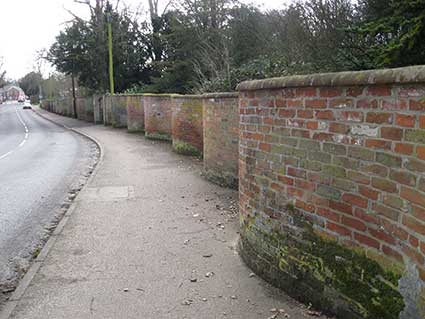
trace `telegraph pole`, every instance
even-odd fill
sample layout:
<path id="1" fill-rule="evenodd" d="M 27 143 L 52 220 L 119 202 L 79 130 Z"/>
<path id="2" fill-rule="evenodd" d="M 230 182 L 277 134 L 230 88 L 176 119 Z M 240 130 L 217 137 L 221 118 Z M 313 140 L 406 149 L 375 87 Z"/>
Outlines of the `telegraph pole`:
<path id="1" fill-rule="evenodd" d="M 109 11 L 106 15 L 108 31 L 108 38 L 109 58 L 109 74 L 110 90 L 110 94 L 114 96 L 114 88 L 113 61 L 113 57 L 112 38 L 112 30 L 111 15 Z"/>

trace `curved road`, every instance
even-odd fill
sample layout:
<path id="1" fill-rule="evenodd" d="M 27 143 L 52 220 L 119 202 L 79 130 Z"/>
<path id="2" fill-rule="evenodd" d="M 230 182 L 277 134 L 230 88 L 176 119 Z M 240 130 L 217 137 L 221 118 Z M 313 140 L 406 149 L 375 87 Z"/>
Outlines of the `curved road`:
<path id="1" fill-rule="evenodd" d="M 62 203 L 66 199 L 72 185 L 78 183 L 83 171 L 91 164 L 90 157 L 94 146 L 83 138 L 40 117 L 31 110 L 23 110 L 19 104 L 1 104 L 0 109 L 0 285 L 13 282 L 16 276 L 16 271 L 30 258 L 32 250 L 38 245 L 46 233 L 45 228 L 53 221 Z"/>

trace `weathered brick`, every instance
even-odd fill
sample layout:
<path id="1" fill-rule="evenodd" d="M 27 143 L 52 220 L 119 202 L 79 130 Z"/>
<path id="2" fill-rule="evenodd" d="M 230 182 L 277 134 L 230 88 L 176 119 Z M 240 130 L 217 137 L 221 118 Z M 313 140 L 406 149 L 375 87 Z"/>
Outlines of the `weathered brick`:
<path id="1" fill-rule="evenodd" d="M 310 151 L 308 154 L 309 161 L 310 160 L 317 161 L 325 163 L 330 163 L 331 159 L 331 155 L 328 154 L 324 152 L 316 151 Z"/>
<path id="2" fill-rule="evenodd" d="M 425 92 L 424 92 L 423 88 L 419 87 L 413 87 L 415 86 L 410 87 L 402 86 L 404 87 L 400 87 L 398 91 L 398 95 L 399 97 L 410 98 L 416 98 L 424 95 Z"/>
<path id="3" fill-rule="evenodd" d="M 403 257 L 400 253 L 388 246 L 384 245 L 382 246 L 382 250 L 384 253 L 386 255 L 393 258 L 400 263 L 404 263 Z"/>
<path id="4" fill-rule="evenodd" d="M 367 149 L 361 148 L 363 147 L 350 146 L 348 149 L 348 155 L 354 158 L 367 161 L 373 161 L 375 157 L 375 152 L 372 151 Z"/>
<path id="5" fill-rule="evenodd" d="M 329 186 L 331 182 L 331 177 L 327 176 L 325 176 L 319 172 L 317 172 L 310 171 L 307 175 L 309 181 L 314 182 L 320 184 L 328 185 Z"/>
<path id="6" fill-rule="evenodd" d="M 327 228 L 332 231 L 342 236 L 351 236 L 352 232 L 351 230 L 343 226 L 336 224 L 332 222 L 328 221 L 326 224 Z"/>
<path id="7" fill-rule="evenodd" d="M 297 110 L 297 117 L 301 118 L 305 118 L 310 119 L 314 117 L 314 114 L 312 110 Z"/>
<path id="8" fill-rule="evenodd" d="M 391 148 L 392 143 L 391 142 L 386 140 L 372 139 L 367 139 L 366 142 L 366 147 L 382 149 L 390 150 Z"/>
<path id="9" fill-rule="evenodd" d="M 344 168 L 339 166 L 331 165 L 324 165 L 322 169 L 322 173 L 327 175 L 336 177 L 345 178 L 346 176 L 346 172 Z"/>
<path id="10" fill-rule="evenodd" d="M 265 152 L 270 152 L 271 150 L 271 144 L 265 143 L 260 143 L 259 145 L 259 149 Z"/>
<path id="11" fill-rule="evenodd" d="M 384 113 L 368 112 L 366 116 L 366 122 L 371 123 L 382 124 L 386 123 L 387 124 L 392 124 L 393 122 L 393 114 L 391 113 Z"/>
<path id="12" fill-rule="evenodd" d="M 377 189 L 385 191 L 391 193 L 396 193 L 397 191 L 397 184 L 389 180 L 376 177 L 372 177 L 372 186 Z"/>
<path id="13" fill-rule="evenodd" d="M 313 108 L 315 109 L 320 108 L 320 109 L 328 107 L 327 106 L 327 100 L 325 99 L 314 99 L 310 100 L 305 100 L 305 107 L 308 108 Z"/>
<path id="14" fill-rule="evenodd" d="M 388 174 L 388 168 L 379 164 L 371 164 L 367 165 L 363 165 L 361 168 L 361 171 L 375 175 L 383 177 L 386 177 Z"/>
<path id="15" fill-rule="evenodd" d="M 416 176 L 413 174 L 406 171 L 401 171 L 392 169 L 390 172 L 390 179 L 391 179 L 399 183 L 410 186 L 415 186 L 416 182 Z"/>
<path id="16" fill-rule="evenodd" d="M 363 184 L 367 185 L 370 184 L 370 176 L 363 174 L 357 171 L 354 171 L 350 170 L 349 172 L 348 170 L 347 176 L 349 179 L 357 183 Z"/>
<path id="17" fill-rule="evenodd" d="M 401 154 L 410 155 L 413 153 L 414 147 L 412 144 L 400 143 L 396 143 L 394 151 Z"/>
<path id="18" fill-rule="evenodd" d="M 414 189 L 402 186 L 401 188 L 400 195 L 403 198 L 410 201 L 411 202 L 423 207 L 425 207 L 425 193 L 420 192 Z"/>
<path id="19" fill-rule="evenodd" d="M 299 139 L 290 137 L 282 136 L 284 137 L 280 137 L 279 140 L 280 143 L 285 145 L 294 146 L 294 147 L 298 145 Z"/>
<path id="20" fill-rule="evenodd" d="M 411 142 L 420 143 L 425 144 L 425 130 L 419 130 L 407 129 L 405 133 L 405 140 Z"/>
<path id="21" fill-rule="evenodd" d="M 329 153 L 337 155 L 346 155 L 347 153 L 347 147 L 343 145 L 330 143 L 323 143 L 323 151 Z"/>
<path id="22" fill-rule="evenodd" d="M 277 98 L 274 102 L 275 107 L 279 108 L 283 108 L 287 106 L 287 101 L 288 100 L 284 99 Z"/>
<path id="23" fill-rule="evenodd" d="M 300 189 L 293 187 L 288 187 L 287 190 L 287 194 L 291 197 L 295 197 L 302 198 L 304 194 L 304 191 Z"/>
<path id="24" fill-rule="evenodd" d="M 409 242 L 411 246 L 415 248 L 419 247 L 419 240 L 414 236 L 410 234 L 409 237 Z"/>
<path id="25" fill-rule="evenodd" d="M 294 167 L 288 167 L 287 170 L 287 175 L 295 177 L 304 178 L 305 180 L 306 176 L 306 171 L 301 169 L 298 169 Z"/>
<path id="26" fill-rule="evenodd" d="M 292 129 L 291 132 L 291 136 L 297 137 L 308 138 L 310 137 L 310 132 L 307 130 L 296 129 Z"/>
<path id="27" fill-rule="evenodd" d="M 346 89 L 346 95 L 352 97 L 357 97 L 363 94 L 363 87 L 350 87 Z"/>
<path id="28" fill-rule="evenodd" d="M 419 118 L 419 128 L 424 129 L 425 129 L 425 115 L 420 115 Z"/>
<path id="29" fill-rule="evenodd" d="M 334 135 L 329 133 L 314 133 L 313 135 L 313 139 L 323 141 L 333 141 Z"/>
<path id="30" fill-rule="evenodd" d="M 360 161 L 356 159 L 354 159 L 347 157 L 338 156 L 334 156 L 333 161 L 332 163 L 336 165 L 341 166 L 348 169 L 358 169 L 360 164 Z"/>
<path id="31" fill-rule="evenodd" d="M 369 207 L 368 206 L 368 200 L 358 195 L 354 194 L 345 194 L 341 197 L 343 201 L 358 207 L 365 208 Z"/>
<path id="32" fill-rule="evenodd" d="M 332 221 L 336 222 L 340 222 L 340 219 L 341 215 L 332 211 L 328 209 L 319 207 L 316 211 L 316 214 L 325 218 Z"/>
<path id="33" fill-rule="evenodd" d="M 394 100 L 396 99 L 392 99 L 390 100 L 381 100 L 381 108 L 384 110 L 406 110 L 408 107 L 407 100 L 405 99 L 400 99 Z"/>
<path id="34" fill-rule="evenodd" d="M 297 208 L 307 212 L 314 213 L 315 211 L 315 206 L 309 203 L 307 203 L 298 199 L 297 199 L 295 203 L 295 207 L 297 207 Z"/>
<path id="35" fill-rule="evenodd" d="M 331 88 L 323 87 L 325 88 L 320 88 L 320 97 L 332 97 L 341 96 L 343 92 L 342 89 L 338 88 Z"/>
<path id="36" fill-rule="evenodd" d="M 364 116 L 363 112 L 353 111 L 339 111 L 335 113 L 336 115 L 336 119 L 342 121 L 353 122 L 360 123 L 358 122 L 363 122 L 364 118 Z"/>
<path id="37" fill-rule="evenodd" d="M 295 182 L 295 186 L 302 189 L 312 191 L 314 191 L 316 186 L 314 183 L 306 181 L 307 180 L 296 179 Z"/>
<path id="38" fill-rule="evenodd" d="M 284 145 L 280 145 L 277 144 L 273 145 L 272 144 L 270 152 L 276 154 L 281 154 L 292 155 L 293 151 L 293 148 L 289 146 Z"/>
<path id="39" fill-rule="evenodd" d="M 415 100 L 411 99 L 409 102 L 409 110 L 414 111 L 425 111 L 425 99 Z"/>
<path id="40" fill-rule="evenodd" d="M 280 95 L 285 98 L 295 98 L 296 96 L 296 89 L 294 88 L 284 88 L 280 90 Z"/>
<path id="41" fill-rule="evenodd" d="M 356 190 L 356 184 L 348 180 L 339 178 L 332 178 L 331 183 L 330 185 L 338 189 L 344 190 L 345 191 L 352 192 Z"/>
<path id="42" fill-rule="evenodd" d="M 425 221 L 425 208 L 419 207 L 421 206 L 412 205 L 412 209 L 411 210 L 412 216 L 413 216 L 419 220 L 424 221 Z"/>
<path id="43" fill-rule="evenodd" d="M 367 95 L 378 96 L 391 96 L 392 92 L 391 87 L 389 86 L 369 86 L 367 90 Z"/>
<path id="44" fill-rule="evenodd" d="M 329 105 L 331 108 L 335 108 L 339 109 L 344 108 L 351 108 L 354 106 L 354 102 L 353 99 L 345 98 L 337 98 L 335 99 L 331 99 L 329 103 Z"/>
<path id="45" fill-rule="evenodd" d="M 378 241 L 369 236 L 358 233 L 354 233 L 354 239 L 363 244 L 370 247 L 377 249 L 379 249 L 380 245 Z"/>
<path id="46" fill-rule="evenodd" d="M 278 115 L 280 116 L 278 117 L 289 118 L 294 118 L 296 115 L 296 111 L 293 109 L 279 109 Z"/>
<path id="47" fill-rule="evenodd" d="M 299 97 L 313 97 L 317 96 L 317 89 L 314 87 L 307 87 L 303 88 L 296 88 L 295 94 Z"/>
<path id="48" fill-rule="evenodd" d="M 425 146 L 421 146 L 419 144 L 416 148 L 416 154 L 419 159 L 425 160 Z"/>
<path id="49" fill-rule="evenodd" d="M 331 200 L 330 199 L 329 207 L 334 210 L 347 214 L 352 215 L 353 213 L 353 209 L 352 205 L 337 201 Z"/>
<path id="50" fill-rule="evenodd" d="M 388 167 L 401 167 L 402 161 L 401 157 L 392 155 L 385 153 L 378 152 L 376 155 L 376 161 Z"/>
<path id="51" fill-rule="evenodd" d="M 315 116 L 317 119 L 324 120 L 334 120 L 334 115 L 333 111 L 327 110 L 323 110 L 325 111 L 315 111 Z"/>
<path id="52" fill-rule="evenodd" d="M 407 127 L 414 127 L 415 125 L 416 119 L 416 115 L 402 114 L 396 114 L 396 124 L 400 126 Z"/>
<path id="53" fill-rule="evenodd" d="M 365 186 L 359 185 L 359 193 L 363 196 L 364 196 L 373 200 L 378 200 L 379 194 L 381 194 L 377 191 Z"/>
<path id="54" fill-rule="evenodd" d="M 382 127 L 380 131 L 381 135 L 381 138 L 387 139 L 400 141 L 403 137 L 403 130 L 398 128 L 390 127 Z"/>
<path id="55" fill-rule="evenodd" d="M 310 121 L 306 122 L 306 128 L 312 130 L 317 130 L 319 127 L 319 122 L 315 121 Z"/>
<path id="56" fill-rule="evenodd" d="M 319 195 L 329 199 L 335 200 L 339 200 L 341 196 L 341 192 L 338 190 L 334 188 L 330 187 L 326 185 L 318 185 L 316 192 Z"/>
<path id="57" fill-rule="evenodd" d="M 375 212 L 384 216 L 394 221 L 398 222 L 399 214 L 400 214 L 399 210 L 396 210 L 383 205 L 378 204 L 374 204 L 372 208 Z"/>
<path id="58" fill-rule="evenodd" d="M 425 192 L 425 177 L 421 177 L 418 184 L 418 189 L 423 192 Z"/>
<path id="59" fill-rule="evenodd" d="M 369 211 L 364 210 L 360 208 L 356 207 L 354 211 L 354 216 L 370 224 L 377 225 L 379 224 L 379 219 L 376 214 Z"/>
<path id="60" fill-rule="evenodd" d="M 329 124 L 329 132 L 343 134 L 347 134 L 350 130 L 350 126 L 349 126 L 345 124 L 333 122 Z"/>
<path id="61" fill-rule="evenodd" d="M 341 218 L 341 223 L 346 226 L 347 226 L 352 229 L 355 229 L 361 231 L 365 231 L 367 228 L 365 224 L 360 220 L 350 217 L 343 215 Z"/>
<path id="62" fill-rule="evenodd" d="M 305 102 L 301 99 L 288 99 L 287 101 L 286 99 L 287 107 L 292 108 L 299 108 L 303 107 L 304 103 Z"/>
<path id="63" fill-rule="evenodd" d="M 411 171 L 416 172 L 421 172 L 421 173 L 425 172 L 425 162 L 423 161 L 410 158 L 409 158 L 404 165 L 406 166 L 404 167 Z"/>
<path id="64" fill-rule="evenodd" d="M 375 238 L 381 241 L 385 241 L 385 242 L 393 245 L 396 243 L 394 237 L 389 234 L 383 230 L 370 228 L 368 230 L 369 234 L 373 236 Z"/>
<path id="65" fill-rule="evenodd" d="M 403 208 L 404 203 L 402 199 L 400 199 L 400 197 L 387 194 L 386 193 L 383 197 L 383 202 L 384 204 L 393 208 L 399 209 Z"/>
<path id="66" fill-rule="evenodd" d="M 374 99 L 373 100 L 369 99 L 359 99 L 358 101 L 357 99 L 356 106 L 357 108 L 368 109 L 376 109 L 378 106 L 378 101 Z"/>
<path id="67" fill-rule="evenodd" d="M 407 214 L 404 214 L 403 217 L 402 221 L 404 225 L 414 232 L 425 236 L 425 224 L 420 221 L 417 219 Z"/>
<path id="68" fill-rule="evenodd" d="M 286 185 L 294 185 L 294 179 L 290 177 L 283 175 L 278 175 L 277 177 L 279 181 L 280 182 Z"/>
<path id="69" fill-rule="evenodd" d="M 402 244 L 402 249 L 403 253 L 407 255 L 409 257 L 416 263 L 420 265 L 423 265 L 425 261 L 425 260 L 424 256 L 419 253 L 416 249 L 413 249 L 405 244 L 403 246 Z"/>
<path id="70" fill-rule="evenodd" d="M 299 141 L 299 147 L 302 148 L 312 150 L 319 150 L 320 148 L 320 142 L 312 140 L 304 140 L 304 139 Z"/>

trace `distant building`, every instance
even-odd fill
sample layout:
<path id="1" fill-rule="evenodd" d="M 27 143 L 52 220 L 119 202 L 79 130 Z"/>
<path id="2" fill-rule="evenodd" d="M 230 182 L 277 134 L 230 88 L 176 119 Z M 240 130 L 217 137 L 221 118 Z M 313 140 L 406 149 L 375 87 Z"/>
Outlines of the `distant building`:
<path id="1" fill-rule="evenodd" d="M 0 89 L 0 101 L 19 100 L 25 100 L 26 95 L 25 94 L 23 90 L 19 87 L 14 85 L 8 85 Z"/>

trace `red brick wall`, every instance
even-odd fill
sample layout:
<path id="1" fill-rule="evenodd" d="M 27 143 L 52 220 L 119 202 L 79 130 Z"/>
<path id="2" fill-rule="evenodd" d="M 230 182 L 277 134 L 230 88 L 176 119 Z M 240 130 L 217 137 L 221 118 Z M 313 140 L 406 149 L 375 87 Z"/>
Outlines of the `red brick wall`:
<path id="1" fill-rule="evenodd" d="M 143 100 L 144 107 L 145 113 L 145 132 L 147 136 L 153 138 L 157 137 L 167 139 L 171 139 L 172 131 L 172 95 L 157 95 L 153 94 L 151 95 L 144 95 Z"/>
<path id="2" fill-rule="evenodd" d="M 143 97 L 140 95 L 128 95 L 127 98 L 127 127 L 130 132 L 137 132 L 144 131 L 144 112 Z"/>
<path id="3" fill-rule="evenodd" d="M 78 119 L 87 121 L 92 122 L 94 121 L 94 110 L 93 97 L 86 97 L 88 98 L 78 97 L 76 101 Z"/>
<path id="4" fill-rule="evenodd" d="M 238 161 L 239 151 L 238 147 L 239 135 L 239 101 L 237 93 L 219 93 L 204 96 L 203 120 L 204 132 L 204 169 L 206 177 L 215 182 L 225 186 L 233 187 L 237 187 L 238 182 Z"/>
<path id="5" fill-rule="evenodd" d="M 242 220 L 242 249 L 248 263 L 270 267 L 265 256 L 275 255 L 271 259 L 279 265 L 275 270 L 279 275 L 306 279 L 306 275 L 299 254 L 292 247 L 302 247 L 307 250 L 305 243 L 310 241 L 311 246 L 323 239 L 345 249 L 354 251 L 379 265 L 384 273 L 400 269 L 400 281 L 407 271 L 420 283 L 425 280 L 425 68 L 405 68 L 400 70 L 316 75 L 241 84 L 240 115 L 240 204 Z M 327 260 L 317 251 L 304 258 Z M 332 308 L 310 296 L 306 298 L 314 301 L 319 306 Z M 339 288 L 328 284 L 340 294 L 345 294 Z M 273 282 L 272 275 L 265 272 L 264 276 Z M 266 252 L 263 247 L 275 247 Z M 321 282 L 316 278 L 325 287 L 330 281 Z M 321 271 L 313 266 L 310 271 Z M 269 238 L 286 238 L 276 241 Z M 403 295 L 405 304 L 410 301 Z M 297 296 L 303 298 L 300 291 Z"/>
<path id="6" fill-rule="evenodd" d="M 184 96 L 173 96 L 172 101 L 173 108 L 172 115 L 172 134 L 173 146 L 176 151 L 184 154 L 186 153 L 195 155 L 202 154 L 203 150 L 203 125 L 202 116 L 203 100 L 202 96 L 193 96 L 188 95 Z"/>

